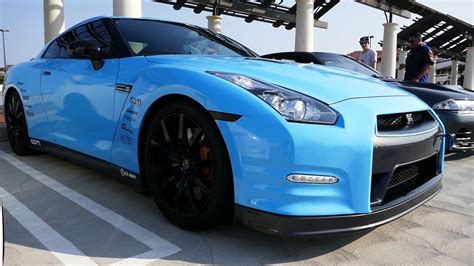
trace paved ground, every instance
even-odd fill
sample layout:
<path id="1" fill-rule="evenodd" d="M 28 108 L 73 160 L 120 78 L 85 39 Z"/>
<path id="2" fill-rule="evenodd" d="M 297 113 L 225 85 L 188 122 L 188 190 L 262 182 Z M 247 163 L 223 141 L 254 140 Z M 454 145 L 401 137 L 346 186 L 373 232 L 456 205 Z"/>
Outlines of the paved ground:
<path id="1" fill-rule="evenodd" d="M 6 265 L 43 264 L 121 264 L 220 263 L 247 264 L 288 263 L 334 264 L 339 263 L 393 263 L 438 265 L 474 264 L 474 153 L 451 154 L 447 159 L 443 192 L 424 206 L 398 220 L 369 232 L 343 236 L 309 239 L 285 239 L 256 232 L 233 225 L 202 232 L 189 232 L 181 230 L 168 223 L 157 210 L 152 200 L 134 192 L 131 188 L 113 179 L 91 170 L 49 155 L 40 155 L 20 158 L 12 155 L 6 142 L 0 142 L 0 194 L 5 204 L 5 235 L 6 239 L 5 260 Z"/>

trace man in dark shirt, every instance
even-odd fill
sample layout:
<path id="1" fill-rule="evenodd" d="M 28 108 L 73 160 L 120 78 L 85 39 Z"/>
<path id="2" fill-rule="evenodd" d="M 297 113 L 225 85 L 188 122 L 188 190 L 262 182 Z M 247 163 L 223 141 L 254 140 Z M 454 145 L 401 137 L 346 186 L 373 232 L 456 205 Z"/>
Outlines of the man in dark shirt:
<path id="1" fill-rule="evenodd" d="M 415 34 L 410 34 L 408 42 L 411 49 L 408 54 L 406 60 L 406 70 L 404 79 L 417 82 L 427 82 L 428 78 L 428 73 L 431 67 L 435 62 L 432 50 L 430 48 L 427 44 L 422 42 L 421 34 L 417 33 L 413 33 Z"/>

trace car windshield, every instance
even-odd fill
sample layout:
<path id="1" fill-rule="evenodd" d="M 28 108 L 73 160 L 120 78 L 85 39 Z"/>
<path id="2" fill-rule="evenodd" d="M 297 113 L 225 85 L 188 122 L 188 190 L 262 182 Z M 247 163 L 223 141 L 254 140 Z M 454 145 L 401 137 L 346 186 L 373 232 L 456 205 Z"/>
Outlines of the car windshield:
<path id="1" fill-rule="evenodd" d="M 180 24 L 176 23 L 134 19 L 116 19 L 115 24 L 128 44 L 130 48 L 135 55 L 149 55 L 172 54 L 194 54 L 213 55 L 254 57 L 258 55 L 246 47 L 227 37 L 199 27 Z"/>
<path id="2" fill-rule="evenodd" d="M 332 66 L 345 69 L 350 70 L 357 72 L 374 77 L 383 78 L 384 76 L 380 73 L 359 62 L 355 60 L 342 55 L 326 53 L 314 53 L 315 56 L 323 65 Z"/>

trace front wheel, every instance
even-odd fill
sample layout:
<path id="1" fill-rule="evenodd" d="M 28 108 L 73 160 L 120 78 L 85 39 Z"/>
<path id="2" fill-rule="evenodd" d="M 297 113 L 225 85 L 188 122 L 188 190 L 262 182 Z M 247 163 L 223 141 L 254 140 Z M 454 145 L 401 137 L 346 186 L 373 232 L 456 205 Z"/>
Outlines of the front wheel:
<path id="1" fill-rule="evenodd" d="M 11 147 L 15 154 L 20 156 L 29 155 L 33 153 L 29 146 L 29 138 L 24 109 L 23 106 L 20 95 L 15 91 L 9 93 L 5 101 L 5 114 L 7 130 L 8 139 Z"/>
<path id="2" fill-rule="evenodd" d="M 153 119 L 146 138 L 145 157 L 146 175 L 154 200 L 165 217 L 178 226 L 190 230 L 198 230 L 214 226 L 231 220 L 233 213 L 233 185 L 231 169 L 225 144 L 215 123 L 206 111 L 188 102 L 173 102 L 160 109 Z"/>

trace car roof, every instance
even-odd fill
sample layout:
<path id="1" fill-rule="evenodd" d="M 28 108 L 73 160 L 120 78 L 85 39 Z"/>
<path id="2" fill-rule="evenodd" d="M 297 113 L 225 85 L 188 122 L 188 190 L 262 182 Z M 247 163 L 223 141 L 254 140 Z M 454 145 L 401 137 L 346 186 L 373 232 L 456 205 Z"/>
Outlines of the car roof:
<path id="1" fill-rule="evenodd" d="M 86 24 L 92 22 L 103 19 L 117 19 L 138 20 L 146 20 L 151 21 L 164 22 L 178 24 L 192 26 L 198 27 L 197 26 L 190 24 L 175 21 L 158 19 L 149 17 L 135 17 L 115 16 L 96 16 L 83 21 L 78 23 L 64 31 L 61 35 L 65 33 L 70 31 L 70 30 L 75 28 Z"/>
<path id="2" fill-rule="evenodd" d="M 78 27 L 89 23 L 103 19 L 126 19 L 141 20 L 145 20 L 163 22 L 176 24 L 195 27 L 199 27 L 198 26 L 174 21 L 164 20 L 154 18 L 146 17 L 142 17 L 136 18 L 136 17 L 114 16 L 95 16 L 80 22 L 68 28 L 57 36 L 49 41 L 50 42 L 46 43 L 39 53 L 35 58 L 38 58 L 42 56 L 46 49 L 51 43 L 52 42 L 56 40 L 65 34 Z"/>

